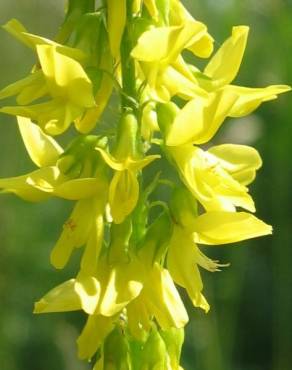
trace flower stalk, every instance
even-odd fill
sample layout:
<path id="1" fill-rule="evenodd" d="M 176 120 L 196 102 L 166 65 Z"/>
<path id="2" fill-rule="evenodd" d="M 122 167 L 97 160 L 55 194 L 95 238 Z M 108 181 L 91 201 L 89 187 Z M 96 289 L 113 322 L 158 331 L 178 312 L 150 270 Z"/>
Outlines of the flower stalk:
<path id="1" fill-rule="evenodd" d="M 253 215 L 256 209 L 248 188 L 262 164 L 259 153 L 251 147 L 229 143 L 204 148 L 217 134 L 226 118 L 247 116 L 260 105 L 291 89 L 284 84 L 255 88 L 234 85 L 246 47 L 249 29 L 246 25 L 233 27 L 230 37 L 214 52 L 213 39 L 205 24 L 193 18 L 180 0 L 103 0 L 101 8 L 96 9 L 94 1 L 69 0 L 65 19 L 54 40 L 31 34 L 16 20 L 9 21 L 4 27 L 11 35 L 31 49 L 38 61 L 28 76 L 0 90 L 0 100 L 15 96 L 16 102 L 14 106 L 1 105 L 0 112 L 16 116 L 20 133 L 28 153 L 38 169 L 30 173 L 0 180 L 2 193 L 12 193 L 25 200 L 36 202 L 55 197 L 71 200 L 73 208 L 51 253 L 51 263 L 57 269 L 64 269 L 77 247 L 82 249 L 79 269 L 73 277 L 53 288 L 35 304 L 35 313 L 81 311 L 88 319 L 77 341 L 79 358 L 86 360 L 95 359 L 93 370 L 155 370 L 181 370 L 180 357 L 188 315 L 176 286 L 185 289 L 193 305 L 207 313 L 210 309 L 200 270 L 215 272 L 228 265 L 210 259 L 201 249 L 201 245 L 217 246 L 271 234 L 273 228 Z M 119 119 L 112 123 L 112 134 L 104 129 L 102 117 L 114 90 L 120 95 Z M 174 174 L 157 174 L 151 179 L 145 169 L 154 166 L 162 168 L 165 160 L 169 162 Z M 61 148 L 57 138 L 66 132 L 72 124 L 75 128 L 75 137 L 67 148 Z M 185 50 L 206 61 L 203 70 L 185 60 Z M 166 185 L 168 190 L 162 195 L 161 187 Z"/>

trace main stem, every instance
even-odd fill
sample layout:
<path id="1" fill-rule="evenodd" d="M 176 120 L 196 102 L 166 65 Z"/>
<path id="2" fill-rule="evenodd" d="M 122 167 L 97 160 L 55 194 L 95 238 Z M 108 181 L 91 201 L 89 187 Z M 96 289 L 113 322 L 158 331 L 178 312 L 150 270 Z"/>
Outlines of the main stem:
<path id="1" fill-rule="evenodd" d="M 134 112 L 137 108 L 136 102 L 137 98 L 136 83 L 135 64 L 133 59 L 131 56 L 131 51 L 133 47 L 131 27 L 132 27 L 132 0 L 127 0 L 127 19 L 125 28 L 121 44 L 121 61 L 122 83 L 123 94 L 122 97 L 122 109 L 132 109 Z"/>

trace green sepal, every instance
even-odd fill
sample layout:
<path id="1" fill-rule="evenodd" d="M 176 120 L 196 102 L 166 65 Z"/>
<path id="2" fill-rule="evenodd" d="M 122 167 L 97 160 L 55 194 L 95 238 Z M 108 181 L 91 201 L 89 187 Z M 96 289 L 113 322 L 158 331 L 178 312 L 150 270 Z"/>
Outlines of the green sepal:
<path id="1" fill-rule="evenodd" d="M 156 5 L 159 12 L 159 18 L 162 20 L 163 24 L 163 25 L 168 26 L 169 24 L 170 3 L 170 0 L 156 0 Z"/>
<path id="2" fill-rule="evenodd" d="M 99 68 L 95 67 L 87 67 L 85 70 L 92 83 L 93 89 L 93 94 L 96 95 L 100 88 L 102 80 L 103 74 L 103 73 Z"/>
<path id="3" fill-rule="evenodd" d="M 93 135 L 83 135 L 78 137 L 71 142 L 69 146 L 60 157 L 58 161 L 57 160 L 57 165 L 61 172 L 73 178 L 83 175 L 85 177 L 90 177 L 94 175 L 98 166 L 98 165 L 103 166 L 103 162 L 100 157 L 100 155 L 95 149 L 96 146 L 105 147 L 107 143 L 107 139 L 105 137 L 101 137 Z"/>
<path id="4" fill-rule="evenodd" d="M 146 188 L 142 191 L 140 195 L 139 200 L 133 214 L 132 220 L 133 224 L 133 230 L 131 238 L 131 242 L 135 245 L 139 244 L 139 243 L 144 237 L 147 231 L 147 224 L 149 215 L 149 211 L 150 207 L 149 197 L 156 188 L 158 184 L 160 178 L 160 174 L 159 172 Z"/>
<path id="5" fill-rule="evenodd" d="M 149 335 L 149 336 L 145 344 L 141 353 L 141 362 L 142 368 L 149 369 L 153 369 L 162 370 L 166 369 L 167 351 L 166 345 L 156 328 L 153 328 Z"/>
<path id="6" fill-rule="evenodd" d="M 104 370 L 113 370 L 111 369 L 120 370 L 132 370 L 130 355 L 130 350 L 128 341 L 124 331 L 121 327 L 116 327 L 108 336 L 105 341 L 103 349 L 104 363 Z"/>
<path id="7" fill-rule="evenodd" d="M 171 369 L 179 369 L 179 365 L 182 347 L 184 340 L 184 328 L 177 328 L 173 327 L 168 329 L 162 330 L 162 328 L 159 332 L 166 346 L 167 351 L 170 361 L 171 365 Z"/>
<path id="8" fill-rule="evenodd" d="M 88 60 L 87 64 L 91 66 L 99 66 L 99 63 L 102 57 L 106 36 L 104 28 L 103 17 L 102 12 L 97 12 L 93 13 L 89 13 L 85 14 L 81 17 L 79 22 L 72 34 L 69 40 L 69 46 L 80 49 L 85 52 L 89 59 Z"/>
<path id="9" fill-rule="evenodd" d="M 167 136 L 172 125 L 179 111 L 178 107 L 175 103 L 171 102 L 167 102 L 169 103 L 158 103 L 156 106 L 157 118 L 159 127 L 164 136 L 167 137 Z"/>
<path id="10" fill-rule="evenodd" d="M 139 254 L 142 259 L 146 264 L 151 265 L 156 261 L 160 261 L 164 256 L 168 247 L 170 239 L 172 234 L 173 228 L 173 224 L 170 217 L 169 213 L 167 211 L 163 211 L 155 220 L 150 226 L 147 231 L 145 238 L 141 244 Z"/>
<path id="11" fill-rule="evenodd" d="M 65 43 L 68 39 L 71 33 L 76 26 L 79 22 L 83 14 L 90 12 L 94 12 L 95 8 L 95 0 L 68 0 L 67 13 L 64 21 L 56 37 L 56 41 L 61 43 Z"/>
<path id="12" fill-rule="evenodd" d="M 112 223 L 110 231 L 110 237 L 109 254 L 108 256 L 110 265 L 111 264 L 122 261 L 127 262 L 128 261 L 129 243 L 132 232 L 132 222 L 130 217 L 127 217 L 123 223 L 118 224 Z"/>
<path id="13" fill-rule="evenodd" d="M 138 122 L 136 116 L 131 112 L 124 112 L 122 115 L 118 125 L 117 139 L 116 144 L 114 151 L 114 156 L 120 160 L 126 159 L 128 157 L 137 158 L 138 154 Z"/>
<path id="14" fill-rule="evenodd" d="M 184 186 L 180 186 L 175 188 L 172 193 L 169 204 L 172 217 L 175 221 L 177 223 L 184 227 L 192 223 L 192 222 L 198 215 L 198 205 L 197 201 L 194 197 Z"/>

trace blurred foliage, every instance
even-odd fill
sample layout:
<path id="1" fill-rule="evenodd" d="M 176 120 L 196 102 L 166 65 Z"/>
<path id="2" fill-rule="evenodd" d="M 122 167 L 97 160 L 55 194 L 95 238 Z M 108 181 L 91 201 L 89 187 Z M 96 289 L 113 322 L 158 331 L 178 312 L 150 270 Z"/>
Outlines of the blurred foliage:
<path id="1" fill-rule="evenodd" d="M 291 271 L 292 251 L 291 245 L 292 209 L 292 193 L 290 189 L 292 181 L 291 151 L 292 129 L 290 116 L 292 112 L 291 95 L 287 94 L 276 101 L 262 106 L 254 115 L 238 120 L 228 120 L 213 143 L 233 142 L 253 145 L 261 152 L 264 162 L 264 166 L 251 190 L 256 201 L 258 216 L 274 226 L 274 236 L 226 247 L 205 247 L 207 254 L 224 262 L 230 262 L 231 266 L 216 274 L 204 273 L 205 291 L 212 307 L 211 312 L 207 315 L 188 305 L 191 321 L 188 327 L 182 362 L 187 370 L 290 370 L 292 362 L 291 344 L 292 340 L 292 275 Z M 74 274 L 74 260 L 66 273 L 55 271 L 49 264 L 49 254 L 72 204 L 59 200 L 51 200 L 42 204 L 28 204 L 10 195 L 2 195 L 0 199 L 0 352 L 1 370 L 86 370 L 91 366 L 76 360 L 75 338 L 85 318 L 81 313 L 34 316 L 32 312 L 33 302 L 43 295 L 48 289 Z M 190 0 L 185 2 L 196 18 L 208 24 L 211 34 L 215 36 L 217 46 L 228 36 L 233 25 L 244 24 L 250 25 L 251 29 L 248 46 L 240 72 L 238 82 L 246 86 L 263 86 L 274 83 L 292 84 L 292 0 Z M 0 2 L 0 19 L 1 25 L 14 16 L 24 23 L 31 32 L 53 37 L 62 19 L 64 2 L 49 0 L 5 0 Z M 0 159 L 0 177 L 6 177 L 21 174 L 33 168 L 26 154 L 13 119 L 1 114 Z M 0 87 L 18 79 L 30 69 L 33 62 L 32 53 L 1 30 Z M 116 112 L 110 112 L 105 119 L 109 121 Z"/>

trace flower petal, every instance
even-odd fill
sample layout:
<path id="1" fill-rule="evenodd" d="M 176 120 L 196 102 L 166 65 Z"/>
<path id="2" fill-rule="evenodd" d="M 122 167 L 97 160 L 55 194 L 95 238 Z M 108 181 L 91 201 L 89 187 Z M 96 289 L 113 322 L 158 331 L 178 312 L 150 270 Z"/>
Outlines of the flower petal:
<path id="1" fill-rule="evenodd" d="M 232 108 L 228 115 L 231 117 L 241 117 L 249 114 L 259 107 L 262 103 L 271 100 L 276 99 L 278 94 L 284 93 L 291 90 L 291 87 L 286 85 L 274 85 L 263 88 L 250 88 L 230 85 L 227 87 L 228 91 L 232 92 L 238 95 L 238 98 Z"/>
<path id="2" fill-rule="evenodd" d="M 123 171 L 119 171 L 115 173 L 110 185 L 109 192 L 109 202 L 112 216 L 115 223 L 122 223 L 126 216 L 132 212 L 136 205 L 138 200 L 139 194 L 139 185 L 135 171 L 125 170 Z"/>
<path id="3" fill-rule="evenodd" d="M 216 156 L 220 164 L 233 178 L 239 182 L 244 185 L 248 185 L 254 180 L 256 172 L 262 165 L 262 161 L 260 156 L 256 149 L 248 146 L 243 145 L 227 144 L 222 144 L 224 145 L 214 146 L 209 149 L 208 152 Z"/>
<path id="4" fill-rule="evenodd" d="M 62 269 L 67 263 L 74 249 L 83 245 L 87 242 L 93 219 L 95 210 L 94 203 L 91 199 L 85 199 L 77 202 L 69 218 L 63 226 L 63 230 L 58 240 L 51 253 L 50 259 L 53 266 L 58 269 Z"/>
<path id="5" fill-rule="evenodd" d="M 81 310 L 81 305 L 79 297 L 74 288 L 75 284 L 75 279 L 70 279 L 64 283 L 54 288 L 50 291 L 39 301 L 35 303 L 34 313 L 64 312 L 70 311 Z"/>
<path id="6" fill-rule="evenodd" d="M 175 227 L 173 235 L 170 244 L 167 256 L 167 267 L 172 277 L 177 284 L 185 288 L 194 306 L 202 308 L 207 313 L 210 309 L 209 305 L 202 295 L 201 292 L 203 288 L 203 285 L 201 277 L 197 264 L 197 247 L 191 237 L 179 227 Z"/>
<path id="7" fill-rule="evenodd" d="M 50 93 L 54 97 L 61 97 L 67 99 L 78 106 L 87 108 L 94 107 L 95 103 L 92 84 L 90 80 L 80 64 L 73 59 L 58 52 L 55 46 L 45 45 L 37 45 L 37 52 L 43 72 L 48 84 Z"/>
<path id="8" fill-rule="evenodd" d="M 193 223 L 194 237 L 194 241 L 198 243 L 212 245 L 232 243 L 248 239 L 270 234 L 272 233 L 272 227 L 268 225 L 251 214 L 243 212 L 226 212 L 216 211 L 214 212 L 207 212 L 197 218 Z"/>
<path id="9" fill-rule="evenodd" d="M 223 44 L 212 58 L 206 67 L 204 71 L 205 74 L 210 77 L 214 80 L 214 85 L 218 88 L 224 85 L 226 85 L 233 81 L 237 74 L 239 69 L 246 46 L 249 29 L 249 27 L 245 26 L 237 26 L 232 28 L 232 34 Z"/>
<path id="10" fill-rule="evenodd" d="M 51 137 L 45 134 L 36 124 L 32 123 L 30 119 L 17 116 L 18 123 L 19 129 L 26 148 L 33 162 L 39 167 L 53 166 L 63 151 L 60 145 Z"/>
<path id="11" fill-rule="evenodd" d="M 209 141 L 216 133 L 229 113 L 237 98 L 237 95 L 224 89 L 214 93 L 209 94 L 208 99 L 197 97 L 187 103 L 178 113 L 172 125 L 166 138 L 166 145 L 173 146 L 181 145 L 186 143 L 203 144 Z"/>
<path id="12" fill-rule="evenodd" d="M 184 327 L 188 320 L 188 316 L 182 301 L 170 275 L 168 271 L 164 269 L 157 263 L 155 263 L 151 272 L 149 272 L 149 278 L 145 283 L 143 291 L 143 297 L 144 295 L 150 312 L 154 315 L 162 329 L 166 329 L 170 327 L 175 327 L 179 328 Z"/>
<path id="13" fill-rule="evenodd" d="M 87 275 L 81 272 L 77 277 L 74 285 L 74 289 L 76 293 L 80 299 L 81 304 L 81 308 L 88 314 L 93 314 L 95 311 L 99 301 L 101 290 L 100 282 L 95 277 Z"/>
<path id="14" fill-rule="evenodd" d="M 107 335 L 112 331 L 114 327 L 114 323 L 112 318 L 106 317 L 99 315 L 90 315 L 83 330 L 81 334 L 77 340 L 78 348 L 78 355 L 80 359 L 91 359 L 95 353 L 102 344 Z"/>

